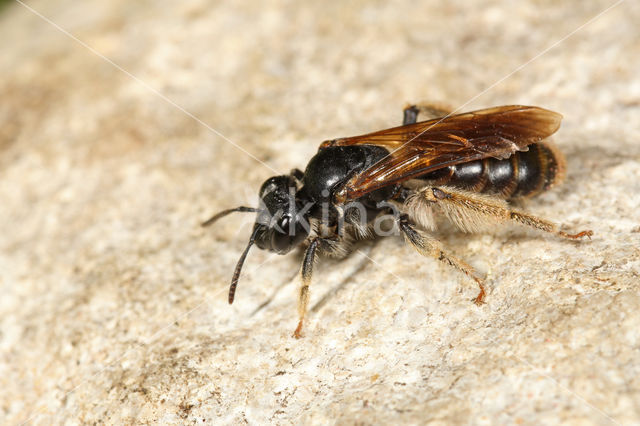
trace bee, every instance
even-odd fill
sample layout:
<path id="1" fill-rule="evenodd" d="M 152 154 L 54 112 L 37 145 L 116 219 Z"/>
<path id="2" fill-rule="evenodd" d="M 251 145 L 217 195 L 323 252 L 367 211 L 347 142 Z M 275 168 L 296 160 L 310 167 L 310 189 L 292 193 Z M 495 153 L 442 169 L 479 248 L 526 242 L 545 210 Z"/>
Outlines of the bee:
<path id="1" fill-rule="evenodd" d="M 233 212 L 258 213 L 249 241 L 237 264 L 231 280 L 228 302 L 233 303 L 241 270 L 249 249 L 254 246 L 284 255 L 297 246 L 306 246 L 301 269 L 302 284 L 298 294 L 298 324 L 293 336 L 300 339 L 309 301 L 309 288 L 317 254 L 346 254 L 350 241 L 371 235 L 374 223 L 381 217 L 390 218 L 394 229 L 422 255 L 434 257 L 465 274 L 480 287 L 474 303 L 482 305 L 486 294 L 484 281 L 472 267 L 450 253 L 428 232 L 436 229 L 435 212 L 443 215 L 462 231 L 475 233 L 499 222 L 513 222 L 572 240 L 591 236 L 593 231 L 587 230 L 572 234 L 562 230 L 555 223 L 513 208 L 512 201 L 532 197 L 560 183 L 565 175 L 565 159 L 548 139 L 560 126 L 562 116 L 556 112 L 533 106 L 501 106 L 453 115 L 442 109 L 426 105 L 412 105 L 404 108 L 404 118 L 401 126 L 362 135 L 325 141 L 303 171 L 295 169 L 287 175 L 269 177 L 259 189 L 260 204 L 258 208 L 243 206 L 219 212 L 201 225 L 206 226 Z M 419 114 L 428 115 L 430 120 L 417 122 Z"/>

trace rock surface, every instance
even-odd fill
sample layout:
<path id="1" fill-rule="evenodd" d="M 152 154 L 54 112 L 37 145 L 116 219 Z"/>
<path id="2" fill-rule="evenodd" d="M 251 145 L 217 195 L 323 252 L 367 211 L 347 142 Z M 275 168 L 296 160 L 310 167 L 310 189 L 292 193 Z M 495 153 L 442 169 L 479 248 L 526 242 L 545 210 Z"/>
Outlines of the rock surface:
<path id="1" fill-rule="evenodd" d="M 596 17 L 614 1 L 457 2 L 303 2 L 163 2 L 36 0 L 25 5 L 9 1 L 0 11 L 0 100 L 0 423 L 36 423 L 328 423 L 603 424 L 640 422 L 640 32 L 640 4 L 627 0 Z M 569 158 L 566 184 L 526 204 L 526 210 L 562 222 L 572 229 L 594 229 L 593 241 L 574 243 L 512 227 L 494 234 L 466 235 L 445 226 L 437 235 L 449 249 L 486 274 L 491 292 L 480 309 L 470 302 L 476 291 L 462 275 L 434 260 L 420 257 L 398 237 L 362 243 L 348 259 L 320 261 L 311 291 L 313 308 L 302 340 L 290 337 L 296 323 L 295 278 L 301 253 L 280 257 L 256 250 L 249 255 L 234 305 L 228 306 L 225 295 L 233 267 L 248 238 L 251 215 L 229 217 L 210 230 L 198 227 L 214 211 L 242 204 L 255 204 L 258 186 L 270 175 L 305 165 L 321 141 L 397 125 L 405 102 L 444 102 L 465 111 L 500 104 L 537 104 L 562 113 L 565 121 L 555 140 Z"/>

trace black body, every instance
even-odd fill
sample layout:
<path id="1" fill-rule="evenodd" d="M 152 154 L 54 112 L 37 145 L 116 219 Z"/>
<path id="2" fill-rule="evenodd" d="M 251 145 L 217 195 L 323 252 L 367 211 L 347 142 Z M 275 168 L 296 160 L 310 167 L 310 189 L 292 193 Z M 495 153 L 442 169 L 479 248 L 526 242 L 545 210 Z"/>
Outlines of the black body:
<path id="1" fill-rule="evenodd" d="M 349 204 L 342 206 L 336 204 L 334 196 L 350 178 L 362 172 L 391 153 L 385 148 L 372 145 L 357 145 L 353 146 L 333 146 L 320 149 L 309 162 L 304 172 L 295 169 L 291 174 L 269 178 L 260 189 L 260 197 L 265 207 L 256 222 L 256 246 L 284 255 L 309 236 L 309 222 L 314 219 L 328 227 L 339 227 L 335 230 L 340 233 L 339 225 L 343 219 L 349 224 L 350 210 Z M 528 146 L 528 151 L 519 151 L 505 159 L 488 158 L 450 166 L 415 177 L 431 185 L 445 185 L 473 192 L 491 194 L 507 200 L 533 196 L 548 189 L 563 176 L 563 158 L 551 145 L 542 142 Z M 374 219 L 379 213 L 389 210 L 389 200 L 404 201 L 408 192 L 403 190 L 403 185 L 397 183 L 372 192 L 350 202 L 366 208 L 367 221 Z M 405 115 L 405 124 L 410 124 Z"/>
<path id="2" fill-rule="evenodd" d="M 526 214 L 508 210 L 500 204 L 485 203 L 488 198 L 474 198 L 463 191 L 453 195 L 444 191 L 455 188 L 474 193 L 487 193 L 506 200 L 531 196 L 548 189 L 564 176 L 564 159 L 552 146 L 541 140 L 559 128 L 559 114 L 533 107 L 505 106 L 455 116 L 444 124 L 453 122 L 465 131 L 462 136 L 455 134 L 460 128 L 437 127 L 430 135 L 435 140 L 421 141 L 423 145 L 409 144 L 450 116 L 421 124 L 430 126 L 418 133 L 406 129 L 414 129 L 419 108 L 406 107 L 403 126 L 358 137 L 327 141 L 311 159 L 303 172 L 295 168 L 290 174 L 271 177 L 264 182 L 259 192 L 260 204 L 258 208 L 240 207 L 223 211 L 205 222 L 205 227 L 232 212 L 258 212 L 249 242 L 236 266 L 229 293 L 229 303 L 233 302 L 236 287 L 242 266 L 251 245 L 283 255 L 303 243 L 307 246 L 302 269 L 303 286 L 299 298 L 301 318 L 296 334 L 298 338 L 308 300 L 308 287 L 316 251 L 337 251 L 345 233 L 364 235 L 377 224 L 369 223 L 382 213 L 391 213 L 405 238 L 422 254 L 429 253 L 457 268 L 475 280 L 481 288 L 475 303 L 481 303 L 485 293 L 482 282 L 468 265 L 449 255 L 418 233 L 404 208 L 410 203 L 409 198 L 420 190 L 433 189 L 432 199 L 422 195 L 425 203 L 434 203 L 447 200 L 452 209 L 470 209 L 471 215 L 492 214 L 554 233 L 554 225 Z M 388 160 L 415 161 L 415 157 L 434 161 L 436 169 L 426 160 L 423 169 L 395 180 L 388 177 L 406 165 L 391 162 L 393 167 L 375 169 Z M 591 230 L 573 235 L 557 231 L 559 235 L 573 239 L 591 235 Z M 386 137 L 403 144 L 396 149 L 388 148 Z M 343 191 L 351 186 L 353 196 L 345 196 Z M 447 154 L 440 157 L 430 157 L 433 151 Z M 465 138 L 465 133 L 474 139 L 475 146 Z M 514 134 L 512 139 L 502 137 L 502 126 L 507 136 Z M 366 174 L 372 170 L 383 170 L 378 174 Z M 469 217 L 469 213 L 463 212 L 460 217 Z"/>
<path id="3" fill-rule="evenodd" d="M 341 215 L 333 201 L 335 193 L 353 176 L 365 170 L 389 154 L 385 148 L 374 146 L 348 146 L 346 147 L 333 147 L 322 149 L 311 159 L 306 168 L 302 181 L 303 185 L 299 192 L 300 199 L 314 204 L 310 211 L 310 217 L 324 221 L 329 226 L 335 226 Z M 393 185 L 377 191 L 372 192 L 354 201 L 366 208 L 368 221 L 373 219 L 379 211 L 385 209 L 379 207 L 379 203 L 392 197 L 397 191 L 399 185 Z M 328 212 L 328 217 L 323 218 L 323 212 Z M 347 210 L 350 206 L 342 206 Z M 343 213 L 348 214 L 348 210 Z"/>
<path id="4" fill-rule="evenodd" d="M 337 226 L 341 217 L 349 221 L 349 205 L 339 206 L 334 203 L 334 194 L 353 176 L 361 172 L 390 153 L 383 147 L 362 145 L 358 146 L 338 146 L 321 149 L 310 161 L 304 173 L 296 170 L 292 174 L 273 177 L 265 182 L 260 191 L 260 197 L 266 208 L 259 215 L 257 222 L 256 244 L 259 248 L 285 254 L 308 237 L 309 221 L 315 219 L 330 227 Z M 474 192 L 493 194 L 507 200 L 532 196 L 547 189 L 561 176 L 561 163 L 553 149 L 544 143 L 531 145 L 528 151 L 517 152 L 510 157 L 502 160 L 491 158 L 451 166 L 416 177 L 428 184 L 445 185 Z M 389 210 L 388 200 L 404 201 L 406 192 L 401 191 L 403 185 L 390 185 L 351 202 L 366 207 L 367 221 L 373 220 L 380 212 Z"/>
<path id="5" fill-rule="evenodd" d="M 550 188 L 562 175 L 562 164 L 556 152 L 551 146 L 544 143 L 530 145 L 528 151 L 517 152 L 507 159 L 488 158 L 443 168 L 420 177 L 436 185 L 446 185 L 474 192 L 493 194 L 508 200 L 524 197 L 531 197 Z"/>

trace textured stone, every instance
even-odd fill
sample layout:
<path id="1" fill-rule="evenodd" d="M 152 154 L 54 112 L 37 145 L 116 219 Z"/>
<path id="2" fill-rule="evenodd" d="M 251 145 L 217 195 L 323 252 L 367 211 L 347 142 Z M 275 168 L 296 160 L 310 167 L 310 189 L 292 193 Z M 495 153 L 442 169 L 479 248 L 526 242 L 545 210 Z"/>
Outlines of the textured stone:
<path id="1" fill-rule="evenodd" d="M 0 418 L 3 423 L 201 423 L 352 423 L 597 424 L 640 422 L 640 51 L 640 9 L 637 2 L 625 1 L 573 33 L 614 1 L 516 2 L 292 2 L 161 2 L 37 0 L 27 4 L 82 41 L 81 45 L 15 1 L 0 8 L 0 100 Z M 398 237 L 362 243 L 347 260 L 321 260 L 311 290 L 311 311 L 303 340 L 290 337 L 296 323 L 295 279 L 301 252 L 282 257 L 255 250 L 250 254 L 232 307 L 225 300 L 232 269 L 247 239 L 252 215 L 228 217 L 210 230 L 198 227 L 214 211 L 242 204 L 255 204 L 258 186 L 270 175 L 305 165 L 321 141 L 397 125 L 405 103 L 425 100 L 446 103 L 467 110 L 502 104 L 535 104 L 563 113 L 564 122 L 555 140 L 569 158 L 566 184 L 524 205 L 527 210 L 564 223 L 571 229 L 594 229 L 593 241 L 574 243 L 512 227 L 491 234 L 465 235 L 446 225 L 436 234 L 448 248 L 488 276 L 487 304 L 479 308 L 470 302 L 476 291 L 464 276 L 432 259 L 422 259 Z M 92 53 L 86 45 L 110 59 L 127 73 Z"/>

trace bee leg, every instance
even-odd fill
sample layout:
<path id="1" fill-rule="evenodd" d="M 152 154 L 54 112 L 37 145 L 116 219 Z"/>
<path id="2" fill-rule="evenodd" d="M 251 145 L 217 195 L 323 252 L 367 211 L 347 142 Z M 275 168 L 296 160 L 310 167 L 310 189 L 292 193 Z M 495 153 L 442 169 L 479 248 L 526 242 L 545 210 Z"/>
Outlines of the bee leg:
<path id="1" fill-rule="evenodd" d="M 336 229 L 336 233 L 338 237 L 341 237 L 343 234 L 345 217 L 344 210 L 341 206 L 334 206 L 335 211 L 337 215 Z"/>
<path id="2" fill-rule="evenodd" d="M 314 238 L 306 249 L 301 269 L 302 285 L 301 284 L 298 300 L 298 306 L 299 322 L 297 327 L 294 332 L 293 336 L 298 339 L 302 337 L 301 333 L 305 316 L 307 311 L 309 300 L 309 287 L 311 282 L 312 272 L 316 257 L 316 251 L 321 239 L 319 238 Z"/>
<path id="3" fill-rule="evenodd" d="M 511 221 L 569 239 L 578 239 L 584 237 L 591 237 L 594 233 L 588 229 L 575 234 L 571 234 L 560 230 L 556 223 L 510 208 L 506 202 L 494 197 L 446 187 L 431 187 L 421 191 L 427 201 L 434 201 L 442 207 L 446 216 L 456 225 L 464 231 L 471 232 L 484 228 L 497 221 Z"/>
<path id="4" fill-rule="evenodd" d="M 416 123 L 418 120 L 418 114 L 423 115 L 425 119 L 432 119 L 446 116 L 451 114 L 451 109 L 438 104 L 417 104 L 406 106 L 403 110 L 403 125 L 412 124 Z"/>
<path id="5" fill-rule="evenodd" d="M 450 265 L 464 273 L 476 282 L 479 287 L 479 292 L 474 301 L 477 305 L 484 304 L 485 293 L 484 280 L 480 278 L 472 267 L 463 261 L 445 252 L 441 245 L 435 238 L 419 232 L 412 224 L 407 215 L 404 214 L 399 217 L 398 222 L 399 227 L 405 238 L 418 252 L 424 256 L 430 256 Z"/>

